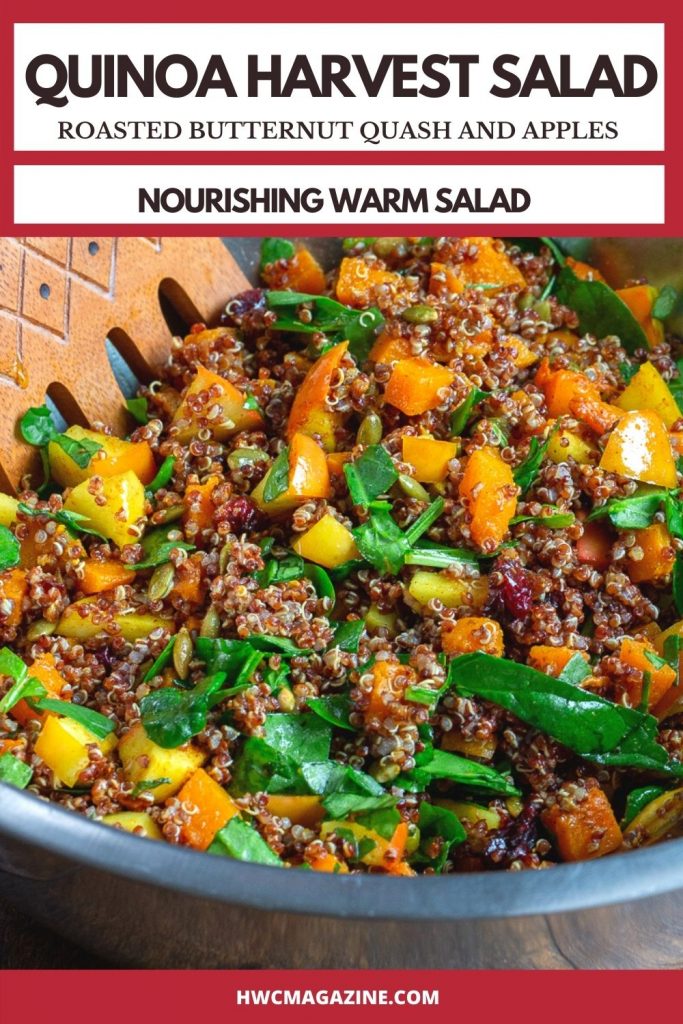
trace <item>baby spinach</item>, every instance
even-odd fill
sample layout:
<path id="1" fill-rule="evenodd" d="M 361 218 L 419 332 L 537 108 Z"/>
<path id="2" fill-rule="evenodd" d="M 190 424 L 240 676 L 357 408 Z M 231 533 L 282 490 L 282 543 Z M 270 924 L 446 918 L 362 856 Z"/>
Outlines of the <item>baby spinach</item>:
<path id="1" fill-rule="evenodd" d="M 104 739 L 115 731 L 116 726 L 114 722 L 106 716 L 89 708 L 66 701 L 54 698 L 43 697 L 30 703 L 39 710 L 54 712 L 64 717 L 72 719 L 95 735 L 99 739 Z"/>
<path id="2" fill-rule="evenodd" d="M 578 685 L 585 679 L 592 675 L 590 666 L 584 658 L 578 652 L 571 657 L 562 670 L 558 678 L 573 685 Z"/>
<path id="3" fill-rule="evenodd" d="M 147 485 L 146 490 L 149 494 L 153 494 L 160 489 L 167 486 L 171 479 L 173 474 L 175 463 L 175 457 L 169 456 L 164 459 L 153 480 Z"/>
<path id="4" fill-rule="evenodd" d="M 303 575 L 307 579 L 312 583 L 318 597 L 322 599 L 325 598 L 332 602 L 327 612 L 330 613 L 334 607 L 336 600 L 336 591 L 331 579 L 325 568 L 315 563 L 305 563 Z"/>
<path id="5" fill-rule="evenodd" d="M 197 657 L 206 663 L 208 674 L 223 673 L 232 683 L 229 689 L 222 691 L 222 697 L 231 696 L 251 685 L 252 676 L 264 658 L 264 652 L 258 650 L 248 641 L 237 639 L 197 637 L 195 648 Z"/>
<path id="6" fill-rule="evenodd" d="M 263 569 L 256 572 L 254 576 L 260 588 L 264 589 L 274 583 L 279 583 L 302 578 L 304 574 L 304 559 L 294 553 L 289 553 L 281 558 L 271 558 L 266 561 Z"/>
<path id="7" fill-rule="evenodd" d="M 139 424 L 145 425 L 149 422 L 148 403 L 147 397 L 133 397 L 126 399 L 125 405 L 128 411 Z"/>
<path id="8" fill-rule="evenodd" d="M 13 786 L 19 789 L 25 789 L 31 781 L 33 770 L 28 764 L 20 760 L 12 754 L 8 753 L 0 756 L 0 782 Z"/>
<path id="9" fill-rule="evenodd" d="M 323 720 L 336 727 L 355 732 L 355 727 L 350 724 L 349 717 L 352 708 L 350 700 L 346 695 L 327 695 L 316 698 L 310 698 L 307 703 L 308 707 Z"/>
<path id="10" fill-rule="evenodd" d="M 671 284 L 666 284 L 660 289 L 652 307 L 651 315 L 656 319 L 665 320 L 670 316 L 676 306 L 679 296 L 677 291 Z"/>
<path id="11" fill-rule="evenodd" d="M 360 639 L 365 628 L 365 624 L 363 620 L 353 620 L 334 623 L 334 637 L 328 646 L 328 650 L 338 647 L 341 651 L 356 653 L 358 650 Z"/>
<path id="12" fill-rule="evenodd" d="M 143 682 L 148 682 L 163 671 L 167 664 L 171 661 L 175 642 L 175 636 L 171 636 L 164 648 L 154 661 L 143 677 Z"/>
<path id="13" fill-rule="evenodd" d="M 19 564 L 20 558 L 20 542 L 6 526 L 0 526 L 0 572 L 3 572 L 14 567 Z"/>
<path id="14" fill-rule="evenodd" d="M 267 307 L 278 315 L 272 329 L 300 333 L 322 333 L 328 336 L 330 341 L 336 343 L 345 340 L 349 341 L 349 351 L 358 362 L 362 363 L 367 359 L 377 332 L 384 322 L 381 312 L 375 306 L 365 310 L 352 310 L 328 296 L 319 296 L 291 291 L 271 291 L 265 293 Z M 304 322 L 290 312 L 290 307 L 295 307 L 310 303 L 312 315 L 310 321 Z"/>
<path id="15" fill-rule="evenodd" d="M 355 506 L 368 507 L 370 503 L 380 495 L 386 493 L 398 478 L 398 473 L 391 458 L 385 448 L 378 443 L 367 447 L 359 458 L 354 462 L 347 462 L 343 468 L 352 501 Z"/>
<path id="16" fill-rule="evenodd" d="M 7 647 L 3 647 L 0 651 L 0 676 L 8 676 L 14 680 L 13 684 L 0 701 L 0 714 L 5 714 L 22 699 L 44 696 L 46 689 L 40 681 L 30 676 L 28 667 L 23 660 Z"/>
<path id="17" fill-rule="evenodd" d="M 255 649 L 270 653 L 278 653 L 288 657 L 309 655 L 313 653 L 311 649 L 304 649 L 299 647 L 292 641 L 285 637 L 273 636 L 266 634 L 251 634 L 246 639 Z"/>
<path id="18" fill-rule="evenodd" d="M 683 539 L 683 504 L 676 489 L 653 488 L 644 488 L 628 497 L 610 499 L 605 504 L 594 509 L 587 518 L 587 522 L 607 516 L 611 522 L 617 529 L 632 530 L 644 529 L 652 523 L 657 512 L 663 505 L 667 526 L 673 536 Z"/>
<path id="19" fill-rule="evenodd" d="M 156 567 L 170 561 L 171 553 L 177 549 L 189 552 L 195 550 L 195 546 L 187 543 L 181 539 L 170 539 L 168 534 L 176 532 L 175 524 L 171 523 L 167 525 L 154 529 L 145 534 L 141 542 L 144 557 L 142 561 L 127 566 L 135 571 Z"/>
<path id="20" fill-rule="evenodd" d="M 683 776 L 683 766 L 669 761 L 665 749 L 656 742 L 657 720 L 651 715 L 616 704 L 561 679 L 554 679 L 527 666 L 479 652 L 459 656 L 452 663 L 452 680 L 459 694 L 465 697 L 478 696 L 506 709 L 530 725 L 546 733 L 579 755 L 598 764 L 636 768 Z"/>
<path id="21" fill-rule="evenodd" d="M 33 507 L 20 501 L 18 509 L 23 515 L 33 518 L 45 518 L 64 526 L 72 535 L 80 533 L 96 537 L 103 541 L 107 539 L 99 532 L 86 525 L 89 521 L 88 517 L 76 512 L 65 509 L 54 511 L 48 508 Z"/>
<path id="22" fill-rule="evenodd" d="M 418 825 L 420 833 L 420 843 L 418 851 L 411 859 L 412 863 L 426 864 L 432 867 L 436 873 L 441 873 L 452 847 L 465 841 L 467 835 L 463 826 L 455 813 L 449 809 L 423 801 L 420 806 Z M 435 847 L 437 852 L 433 852 Z"/>
<path id="23" fill-rule="evenodd" d="M 263 498 L 264 502 L 268 503 L 273 501 L 287 490 L 289 482 L 289 448 L 287 445 L 276 457 L 271 466 L 265 479 L 263 494 Z"/>
<path id="24" fill-rule="evenodd" d="M 324 797 L 322 802 L 328 817 L 335 819 L 344 819 L 351 815 L 366 814 L 373 812 L 396 808 L 396 798 L 389 794 L 375 795 L 341 793 L 337 792 Z"/>
<path id="25" fill-rule="evenodd" d="M 210 854 L 229 857 L 243 862 L 282 867 L 283 863 L 280 859 L 271 849 L 255 828 L 236 814 L 216 835 L 208 850 Z"/>
<path id="26" fill-rule="evenodd" d="M 511 526 L 517 525 L 521 523 L 530 523 L 547 527 L 547 528 L 560 529 L 570 527 L 575 521 L 575 517 L 573 513 L 569 512 L 565 513 L 558 510 L 554 510 L 547 514 L 542 514 L 537 516 L 523 515 L 514 517 L 510 522 Z"/>
<path id="27" fill-rule="evenodd" d="M 490 396 L 490 393 L 473 386 L 464 400 L 454 411 L 451 415 L 450 422 L 450 432 L 452 437 L 458 437 L 462 435 L 473 412 L 474 408 L 484 400 Z"/>
<path id="28" fill-rule="evenodd" d="M 569 266 L 565 265 L 558 275 L 555 294 L 559 302 L 573 310 L 578 315 L 580 331 L 584 334 L 590 333 L 599 340 L 612 335 L 618 336 L 622 345 L 630 355 L 638 349 L 648 349 L 648 341 L 643 329 L 629 308 L 609 285 L 599 280 L 590 281 L 579 278 Z"/>
<path id="29" fill-rule="evenodd" d="M 159 777 L 161 778 L 149 779 L 144 779 L 134 785 L 131 794 L 131 796 L 135 798 L 144 792 L 153 790 L 159 787 L 159 786 L 169 784 L 172 780 L 168 777 Z"/>
<path id="30" fill-rule="evenodd" d="M 43 448 L 51 442 L 55 443 L 81 468 L 87 468 L 93 455 L 98 451 L 102 449 L 102 445 L 87 438 L 76 439 L 57 431 L 54 425 L 50 411 L 46 406 L 30 408 L 21 418 L 19 424 L 20 433 L 26 442 L 35 447 Z"/>
<path id="31" fill-rule="evenodd" d="M 391 506 L 388 502 L 374 501 L 369 504 L 370 514 L 369 520 L 353 531 L 357 546 L 362 557 L 384 575 L 397 575 L 402 568 L 415 543 L 431 526 L 442 513 L 445 506 L 444 498 L 437 498 L 428 507 L 404 532 L 400 529 L 390 514 Z"/>
<path id="32" fill-rule="evenodd" d="M 515 482 L 523 496 L 531 486 L 537 476 L 548 449 L 551 440 L 557 429 L 557 424 L 551 430 L 545 440 L 541 443 L 536 437 L 532 437 L 527 458 L 515 469 L 513 474 Z"/>
<path id="33" fill-rule="evenodd" d="M 206 677 L 190 690 L 183 690 L 173 687 L 164 687 L 150 693 L 141 700 L 140 705 L 142 723 L 146 732 L 152 741 L 164 748 L 176 748 L 182 745 L 205 728 L 210 708 L 223 698 L 220 689 L 226 678 L 225 672 L 218 672 Z"/>
<path id="34" fill-rule="evenodd" d="M 421 760 L 415 768 L 399 777 L 397 784 L 401 784 L 405 780 L 416 784 L 419 789 L 426 788 L 433 780 L 447 780 L 457 784 L 507 796 L 519 795 L 520 791 L 493 768 L 446 751 L 429 748 L 425 760 Z"/>
<path id="35" fill-rule="evenodd" d="M 656 785 L 649 785 L 632 790 L 628 795 L 623 817 L 620 826 L 623 831 L 648 804 L 662 795 L 666 791 L 663 787 Z"/>
<path id="36" fill-rule="evenodd" d="M 266 266 L 281 260 L 289 260 L 293 258 L 295 254 L 295 245 L 290 239 L 271 237 L 264 237 L 261 243 L 260 252 L 260 261 L 259 268 L 262 272 Z"/>

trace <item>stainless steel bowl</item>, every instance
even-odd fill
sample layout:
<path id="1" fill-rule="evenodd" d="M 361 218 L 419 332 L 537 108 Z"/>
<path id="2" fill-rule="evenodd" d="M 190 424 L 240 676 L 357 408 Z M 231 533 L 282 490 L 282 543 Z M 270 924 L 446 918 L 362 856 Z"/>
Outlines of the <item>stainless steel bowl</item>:
<path id="1" fill-rule="evenodd" d="M 395 879 L 372 876 L 332 876 L 249 865 L 144 840 L 93 822 L 0 784 L 0 895 L 73 941 L 121 965 L 161 968 L 342 968 L 346 967 L 463 968 L 683 968 L 683 838 L 629 854 L 537 872 L 482 873 L 434 878 Z M 568 240 L 615 279 L 646 274 L 655 282 L 683 285 L 683 240 L 602 239 Z M 257 243 L 251 239 L 227 240 L 247 271 L 253 267 Z M 312 241 L 324 260 L 337 250 L 334 240 Z"/>

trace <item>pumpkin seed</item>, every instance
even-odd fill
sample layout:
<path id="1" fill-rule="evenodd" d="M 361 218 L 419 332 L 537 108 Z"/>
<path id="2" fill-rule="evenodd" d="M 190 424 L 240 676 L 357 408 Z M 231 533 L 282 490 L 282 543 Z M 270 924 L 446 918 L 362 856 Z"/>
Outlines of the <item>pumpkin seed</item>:
<path id="1" fill-rule="evenodd" d="M 358 429 L 356 439 L 358 444 L 366 446 L 377 444 L 381 441 L 383 433 L 383 427 L 381 418 L 376 412 L 370 411 L 364 417 Z"/>
<path id="2" fill-rule="evenodd" d="M 535 298 L 531 291 L 525 291 L 519 296 L 517 305 L 519 310 L 523 312 L 531 308 L 537 300 Z"/>
<path id="3" fill-rule="evenodd" d="M 170 592 L 173 586 L 175 577 L 175 569 L 172 563 L 168 562 L 157 567 L 154 571 L 148 583 L 147 594 L 150 601 L 156 601 L 163 600 Z"/>
<path id="4" fill-rule="evenodd" d="M 173 662 L 176 673 L 180 679 L 186 679 L 191 661 L 193 656 L 193 643 L 190 634 L 186 627 L 182 627 L 176 636 L 173 648 Z"/>
<path id="5" fill-rule="evenodd" d="M 678 835 L 683 834 L 683 787 L 665 793 L 648 803 L 627 827 L 624 836 L 625 846 L 643 846 L 650 845 L 665 837 L 668 833 Z"/>
<path id="6" fill-rule="evenodd" d="M 386 764 L 381 761 L 377 761 L 369 768 L 369 773 L 375 780 L 381 784 L 386 784 L 394 780 L 400 773 L 400 768 L 396 763 L 389 761 Z"/>
<path id="7" fill-rule="evenodd" d="M 211 605 L 204 616 L 200 628 L 200 636 L 211 638 L 215 638 L 219 636 L 221 623 L 220 616 L 215 606 Z"/>
<path id="8" fill-rule="evenodd" d="M 383 258 L 393 255 L 398 257 L 403 256 L 407 252 L 406 239 L 402 237 L 380 237 L 375 240 L 373 247 L 375 254 Z"/>
<path id="9" fill-rule="evenodd" d="M 540 320 L 547 322 L 550 321 L 552 314 L 552 306 L 548 300 L 539 300 L 534 303 L 532 308 L 538 315 Z"/>
<path id="10" fill-rule="evenodd" d="M 228 563 L 231 557 L 233 548 L 233 543 L 229 541 L 224 544 L 219 553 L 219 570 L 222 575 L 225 571 Z"/>
<path id="11" fill-rule="evenodd" d="M 26 635 L 28 640 L 32 641 L 44 635 L 48 636 L 54 634 L 56 627 L 56 623 L 51 623 L 44 619 L 39 619 L 34 622 L 28 627 Z"/>
<path id="12" fill-rule="evenodd" d="M 429 494 L 422 484 L 407 474 L 398 474 L 398 484 L 407 497 L 420 501 L 429 502 L 430 498 Z"/>
<path id="13" fill-rule="evenodd" d="M 177 504 L 158 510 L 154 515 L 154 522 L 157 524 L 167 524 L 179 520 L 182 516 L 184 512 L 184 506 L 181 504 Z"/>
<path id="14" fill-rule="evenodd" d="M 260 461 L 268 461 L 269 457 L 267 453 L 260 448 L 252 447 L 244 447 L 242 448 L 237 448 L 228 455 L 227 460 L 228 465 L 231 470 L 237 470 Z"/>
<path id="15" fill-rule="evenodd" d="M 432 323 L 438 320 L 439 314 L 437 310 L 432 306 L 425 304 L 417 304 L 403 311 L 402 318 L 410 323 L 417 324 L 425 324 Z"/>
<path id="16" fill-rule="evenodd" d="M 278 692 L 278 701 L 281 711 L 286 713 L 290 713 L 294 711 L 296 707 L 296 701 L 294 695 L 290 689 L 285 686 Z"/>

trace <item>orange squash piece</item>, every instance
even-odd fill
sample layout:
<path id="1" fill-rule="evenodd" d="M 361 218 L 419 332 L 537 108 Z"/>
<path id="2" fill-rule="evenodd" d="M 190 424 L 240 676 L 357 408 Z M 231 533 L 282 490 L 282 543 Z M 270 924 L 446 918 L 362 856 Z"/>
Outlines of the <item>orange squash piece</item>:
<path id="1" fill-rule="evenodd" d="M 395 366 L 385 389 L 385 400 L 408 416 L 415 416 L 436 408 L 441 404 L 440 392 L 451 385 L 454 376 L 452 371 L 420 356 L 399 361 Z"/>
<path id="2" fill-rule="evenodd" d="M 315 361 L 309 370 L 295 397 L 289 416 L 287 426 L 287 437 L 290 442 L 296 433 L 320 436 L 325 451 L 333 451 L 335 447 L 335 437 L 342 420 L 341 415 L 326 407 L 325 403 L 329 394 L 332 380 L 339 368 L 348 347 L 348 342 L 344 341 L 327 351 Z"/>
<path id="3" fill-rule="evenodd" d="M 664 523 L 656 522 L 645 528 L 636 532 L 636 543 L 643 551 L 643 558 L 637 561 L 629 560 L 627 564 L 628 575 L 634 583 L 647 582 L 654 582 L 667 576 L 672 572 L 675 562 L 675 553 L 671 536 Z"/>
<path id="4" fill-rule="evenodd" d="M 648 285 L 638 285 L 627 288 L 619 289 L 615 292 L 629 308 L 641 326 L 651 348 L 664 341 L 664 330 L 662 322 L 652 316 L 652 308 L 658 294 L 658 289 Z"/>
<path id="5" fill-rule="evenodd" d="M 135 578 L 135 571 L 128 568 L 119 561 L 109 559 L 101 561 L 88 557 L 84 562 L 84 569 L 82 578 L 80 582 L 80 588 L 83 593 L 90 595 L 108 591 L 118 586 L 132 583 Z"/>
<path id="6" fill-rule="evenodd" d="M 266 477 L 259 483 L 250 496 L 263 511 L 271 513 L 285 512 L 295 508 L 308 498 L 327 498 L 330 494 L 330 479 L 326 454 L 314 439 L 302 433 L 296 433 L 289 446 L 289 473 L 287 489 L 270 502 L 266 502 L 263 495 Z"/>
<path id="7" fill-rule="evenodd" d="M 390 364 L 411 357 L 411 345 L 408 339 L 392 335 L 388 331 L 384 331 L 379 335 L 370 352 L 369 357 L 374 363 Z"/>
<path id="8" fill-rule="evenodd" d="M 260 429 L 263 425 L 263 418 L 258 410 L 245 408 L 246 395 L 226 379 L 198 364 L 195 377 L 189 385 L 182 400 L 175 413 L 172 423 L 178 427 L 177 439 L 184 443 L 192 440 L 203 423 L 217 440 L 222 441 L 241 431 Z M 220 407 L 220 414 L 210 419 L 206 415 L 215 406 Z"/>
<path id="9" fill-rule="evenodd" d="M 535 645 L 530 648 L 528 655 L 528 664 L 537 670 L 557 678 L 570 660 L 578 653 L 587 663 L 589 659 L 587 653 L 565 646 Z"/>
<path id="10" fill-rule="evenodd" d="M 470 517 L 470 531 L 473 542 L 482 550 L 490 553 L 497 549 L 508 531 L 510 521 L 515 514 L 518 490 L 510 467 L 501 457 L 495 448 L 487 446 L 473 452 L 469 457 L 459 489 L 460 498 Z"/>
<path id="11" fill-rule="evenodd" d="M 521 271 L 510 259 L 504 250 L 498 248 L 495 239 L 488 237 L 469 237 L 462 240 L 468 246 L 475 245 L 479 248 L 475 259 L 467 259 L 457 265 L 457 273 L 466 286 L 485 283 L 490 284 L 497 284 L 503 287 L 515 285 L 521 288 L 526 287 L 526 281 Z"/>
<path id="12" fill-rule="evenodd" d="M 343 476 L 343 467 L 352 457 L 352 452 L 347 451 L 345 452 L 332 452 L 327 454 L 327 462 L 329 471 L 331 475 L 339 476 Z"/>
<path id="13" fill-rule="evenodd" d="M 203 580 L 201 566 L 203 556 L 199 552 L 182 561 L 177 567 L 174 584 L 169 595 L 174 602 L 183 602 L 193 605 L 199 605 L 203 603 L 207 585 Z"/>
<path id="14" fill-rule="evenodd" d="M 213 500 L 213 493 L 220 480 L 219 476 L 211 476 L 203 483 L 188 484 L 183 499 L 184 510 L 183 521 L 187 534 L 194 538 L 205 530 L 212 528 L 215 508 Z"/>
<path id="15" fill-rule="evenodd" d="M 415 470 L 415 479 L 424 483 L 433 483 L 445 480 L 448 473 L 448 466 L 451 460 L 458 454 L 459 444 L 448 441 L 440 441 L 426 436 L 418 437 L 410 435 L 405 435 L 402 440 L 402 453 L 403 461 L 413 466 Z"/>
<path id="16" fill-rule="evenodd" d="M 375 303 L 381 304 L 384 293 L 393 298 L 405 298 L 407 303 L 415 293 L 415 289 L 402 275 L 376 267 L 359 257 L 345 257 L 341 262 L 336 287 L 336 297 L 338 301 L 354 308 L 365 308 Z"/>
<path id="17" fill-rule="evenodd" d="M 348 874 L 349 870 L 347 865 L 339 860 L 331 853 L 322 850 L 319 855 L 308 861 L 309 867 L 315 871 L 329 873 Z"/>
<path id="18" fill-rule="evenodd" d="M 460 293 L 464 291 L 465 285 L 456 268 L 450 265 L 438 262 L 432 262 L 430 272 L 429 293 L 443 300 L 447 300 L 451 295 Z"/>
<path id="19" fill-rule="evenodd" d="M 8 626 L 17 626 L 21 621 L 23 609 L 23 602 L 28 590 L 27 574 L 23 569 L 15 568 L 0 574 L 0 609 L 7 602 L 7 611 L 0 610 L 0 618 L 0 622 Z"/>
<path id="20" fill-rule="evenodd" d="M 278 261 L 265 269 L 262 275 L 268 287 L 275 290 L 288 289 L 304 293 L 317 295 L 322 293 L 325 289 L 325 274 L 317 261 L 310 251 L 305 246 L 298 246 L 292 259 L 284 261 Z"/>
<path id="21" fill-rule="evenodd" d="M 598 786 L 588 790 L 585 800 L 576 804 L 570 809 L 563 809 L 557 803 L 543 813 L 542 818 L 544 824 L 554 836 L 562 860 L 571 862 L 598 858 L 616 850 L 622 845 L 622 834 L 611 806 L 604 792 Z"/>
<path id="22" fill-rule="evenodd" d="M 578 397 L 571 402 L 571 414 L 578 420 L 584 423 L 599 435 L 607 433 L 624 415 L 624 410 L 598 399 Z"/>
<path id="23" fill-rule="evenodd" d="M 326 815 L 319 796 L 297 795 L 292 796 L 288 795 L 273 794 L 267 797 L 267 807 L 269 812 L 279 817 L 286 817 L 294 824 L 313 829 Z"/>
<path id="24" fill-rule="evenodd" d="M 677 481 L 677 473 L 667 430 L 660 416 L 652 410 L 641 410 L 626 413 L 619 421 L 609 438 L 599 464 L 605 470 L 639 481 L 673 489 Z"/>
<path id="25" fill-rule="evenodd" d="M 667 664 L 657 668 L 647 657 L 647 651 L 655 652 L 651 644 L 628 637 L 623 637 L 619 651 L 619 657 L 621 661 L 643 673 L 649 671 L 651 678 L 651 683 L 648 701 L 648 709 L 656 706 L 675 683 L 676 673 L 672 667 Z M 632 707 L 639 707 L 642 698 L 643 678 L 625 680 L 625 687 Z"/>
<path id="26" fill-rule="evenodd" d="M 417 675 L 413 669 L 396 661 L 383 660 L 375 662 L 371 670 L 373 677 L 373 687 L 369 703 L 365 711 L 366 721 L 375 718 L 381 720 L 389 714 L 396 716 L 396 702 L 402 700 L 407 686 L 415 685 L 417 681 Z"/>
<path id="27" fill-rule="evenodd" d="M 55 667 L 55 660 L 52 654 L 46 653 L 40 655 L 29 667 L 29 676 L 36 678 L 41 682 L 47 691 L 47 696 L 70 700 L 70 696 L 62 698 L 62 691 L 66 685 L 66 681 Z M 20 700 L 9 712 L 14 719 L 24 726 L 31 720 L 42 721 L 49 712 L 34 711 L 25 700 Z"/>
<path id="28" fill-rule="evenodd" d="M 605 283 L 605 279 L 599 270 L 584 262 L 575 259 L 571 257 L 566 257 L 566 263 L 573 271 L 576 276 L 582 280 L 591 281 L 599 281 Z"/>
<path id="29" fill-rule="evenodd" d="M 181 828 L 181 836 L 184 843 L 198 850 L 206 850 L 213 840 L 217 832 L 233 817 L 239 813 L 239 808 L 225 790 L 201 768 L 198 768 L 178 792 L 177 799 L 183 804 L 194 805 L 199 809 Z"/>
<path id="30" fill-rule="evenodd" d="M 447 655 L 454 656 L 479 651 L 499 657 L 503 657 L 504 647 L 503 631 L 499 623 L 492 619 L 484 617 L 469 616 L 459 619 L 453 623 L 445 623 L 442 632 L 442 647 Z"/>

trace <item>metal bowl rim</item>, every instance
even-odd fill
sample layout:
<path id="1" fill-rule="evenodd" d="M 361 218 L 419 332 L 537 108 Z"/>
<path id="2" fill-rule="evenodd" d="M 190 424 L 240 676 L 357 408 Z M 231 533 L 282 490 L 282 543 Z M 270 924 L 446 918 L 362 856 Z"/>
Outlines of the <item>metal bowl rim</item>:
<path id="1" fill-rule="evenodd" d="M 545 871 L 495 872 L 395 879 L 373 875 L 338 876 L 267 867 L 235 861 L 136 837 L 4 785 L 0 784 L 0 834 L 98 871 L 186 895 L 257 910 L 345 918 L 399 920 L 456 920 L 503 918 L 563 913 L 642 899 L 683 888 L 683 837 L 646 849 L 587 862 L 560 865 Z"/>

